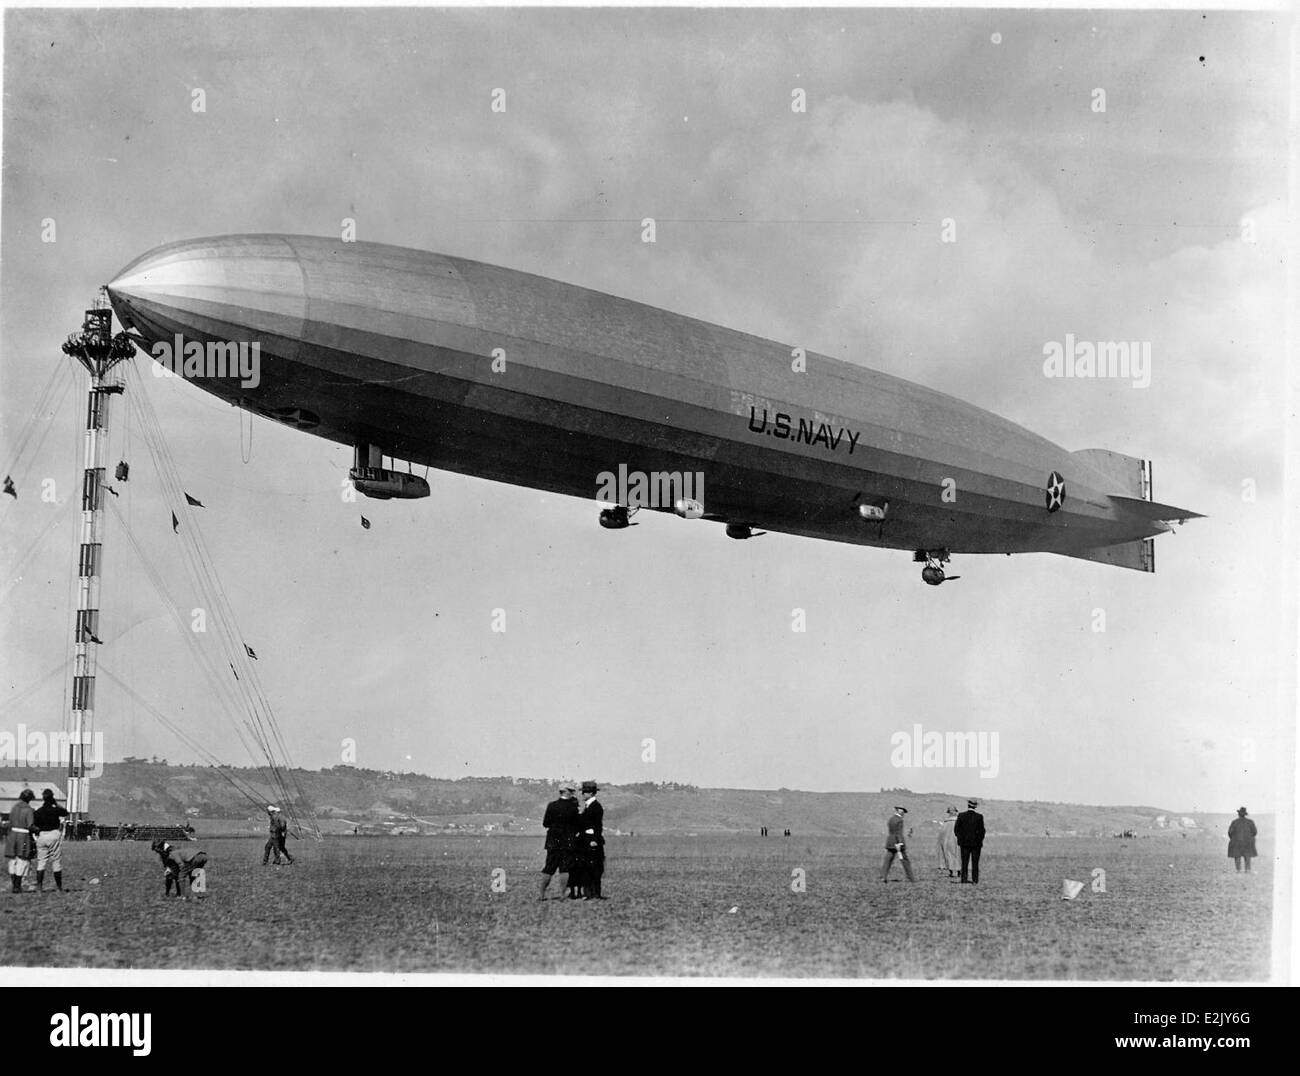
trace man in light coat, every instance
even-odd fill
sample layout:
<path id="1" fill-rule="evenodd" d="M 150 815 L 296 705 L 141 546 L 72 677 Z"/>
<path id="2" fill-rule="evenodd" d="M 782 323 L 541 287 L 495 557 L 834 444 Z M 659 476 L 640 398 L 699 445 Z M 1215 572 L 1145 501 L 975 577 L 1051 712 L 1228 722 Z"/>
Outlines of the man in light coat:
<path id="1" fill-rule="evenodd" d="M 937 835 L 936 848 L 939 862 L 937 870 L 946 870 L 949 878 L 957 877 L 958 861 L 958 847 L 954 833 L 955 820 L 958 813 L 956 807 L 950 806 L 946 810 L 945 818 L 939 821 L 940 828 Z"/>

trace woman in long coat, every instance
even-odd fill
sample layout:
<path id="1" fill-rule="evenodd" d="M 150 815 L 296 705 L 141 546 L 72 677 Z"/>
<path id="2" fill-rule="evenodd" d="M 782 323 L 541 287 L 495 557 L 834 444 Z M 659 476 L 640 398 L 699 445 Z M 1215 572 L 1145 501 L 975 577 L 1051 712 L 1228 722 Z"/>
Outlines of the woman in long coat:
<path id="1" fill-rule="evenodd" d="M 939 822 L 940 827 L 937 837 L 936 849 L 939 861 L 938 870 L 947 870 L 949 877 L 954 877 L 959 865 L 959 854 L 954 829 L 957 812 L 956 807 L 948 806 L 946 813 L 946 817 Z"/>
<path id="2" fill-rule="evenodd" d="M 4 854 L 8 862 L 8 869 L 11 879 L 12 891 L 19 894 L 22 890 L 22 881 L 36 853 L 35 842 L 31 832 L 35 823 L 35 813 L 30 804 L 35 797 L 32 789 L 23 789 L 18 800 L 9 810 L 9 827 L 4 844 Z"/>
<path id="3" fill-rule="evenodd" d="M 1238 816 L 1230 825 L 1228 832 L 1229 837 L 1228 856 L 1233 858 L 1238 872 L 1242 871 L 1242 860 L 1244 859 L 1246 872 L 1251 872 L 1251 859 L 1257 855 L 1255 840 L 1257 833 L 1255 822 L 1247 817 L 1247 808 L 1241 807 L 1238 811 Z"/>

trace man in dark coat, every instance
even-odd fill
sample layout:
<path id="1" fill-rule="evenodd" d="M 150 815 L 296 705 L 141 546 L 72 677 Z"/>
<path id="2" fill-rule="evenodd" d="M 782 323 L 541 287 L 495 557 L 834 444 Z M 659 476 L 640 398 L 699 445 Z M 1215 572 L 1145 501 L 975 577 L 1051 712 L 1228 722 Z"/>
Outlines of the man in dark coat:
<path id="1" fill-rule="evenodd" d="M 34 811 L 34 832 L 36 844 L 36 868 L 37 890 L 44 891 L 44 880 L 47 868 L 52 868 L 54 882 L 58 891 L 63 891 L 61 849 L 63 819 L 69 814 L 65 808 L 56 803 L 54 790 L 46 787 L 42 794 L 42 805 Z"/>
<path id="2" fill-rule="evenodd" d="M 908 810 L 901 806 L 894 806 L 895 814 L 888 819 L 886 849 L 881 871 L 881 882 L 888 882 L 888 875 L 896 855 L 901 859 L 906 878 L 910 883 L 915 881 L 904 837 L 905 816 Z"/>
<path id="3" fill-rule="evenodd" d="M 1243 858 L 1246 872 L 1251 872 L 1251 859 L 1257 855 L 1255 840 L 1257 835 L 1257 827 L 1253 820 L 1248 819 L 1246 807 L 1239 807 L 1238 816 L 1230 825 L 1228 832 L 1229 837 L 1228 856 L 1234 859 L 1236 870 L 1241 872 Z"/>
<path id="4" fill-rule="evenodd" d="M 584 781 L 581 788 L 583 803 L 579 820 L 577 843 L 577 857 L 582 866 L 582 895 L 585 900 L 598 900 L 607 899 L 601 893 L 601 884 L 604 867 L 603 807 L 597 799 L 598 787 L 595 781 Z"/>
<path id="5" fill-rule="evenodd" d="M 959 814 L 954 825 L 954 832 L 960 852 L 960 883 L 967 884 L 969 867 L 970 883 L 977 884 L 979 880 L 979 864 L 985 832 L 983 816 L 974 809 L 979 805 L 976 800 L 970 799 L 967 805 L 967 810 Z"/>
<path id="6" fill-rule="evenodd" d="M 35 824 L 35 815 L 31 806 L 36 794 L 30 789 L 22 789 L 18 800 L 9 810 L 9 827 L 4 844 L 4 853 L 9 862 L 8 867 L 13 893 L 22 893 L 22 882 L 35 855 L 35 841 L 31 832 Z"/>
<path id="7" fill-rule="evenodd" d="M 547 900 L 546 892 L 552 878 L 557 872 L 561 874 L 561 888 L 573 897 L 573 858 L 579 818 L 579 809 L 573 784 L 566 782 L 561 784 L 558 799 L 548 804 L 542 822 L 547 831 L 545 843 L 546 859 L 540 883 L 539 900 Z"/>

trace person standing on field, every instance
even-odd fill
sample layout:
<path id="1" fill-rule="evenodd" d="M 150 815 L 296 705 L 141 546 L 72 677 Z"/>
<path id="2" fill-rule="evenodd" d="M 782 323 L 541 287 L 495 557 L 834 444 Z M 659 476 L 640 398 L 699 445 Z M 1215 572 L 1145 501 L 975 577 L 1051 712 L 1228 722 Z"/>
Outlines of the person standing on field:
<path id="1" fill-rule="evenodd" d="M 939 821 L 940 828 L 937 837 L 936 848 L 939 861 L 937 870 L 946 870 L 949 878 L 956 877 L 958 862 L 958 849 L 954 830 L 955 820 L 958 813 L 956 807 L 950 806 L 946 810 L 945 818 Z"/>
<path id="2" fill-rule="evenodd" d="M 267 810 L 269 822 L 268 833 L 268 839 L 264 847 L 263 865 L 267 865 L 269 857 L 274 854 L 274 865 L 280 865 L 281 857 L 291 865 L 294 861 L 286 846 L 287 832 L 287 823 L 278 807 L 273 805 L 268 805 Z"/>
<path id="3" fill-rule="evenodd" d="M 52 868 L 56 891 L 63 891 L 61 853 L 62 821 L 68 814 L 67 810 L 56 803 L 54 791 L 47 787 L 42 794 L 42 805 L 34 811 L 34 831 L 36 846 L 36 868 L 37 890 L 43 892 L 46 869 Z"/>
<path id="4" fill-rule="evenodd" d="M 576 857 L 582 865 L 582 897 L 587 900 L 607 900 L 600 892 L 605 860 L 603 829 L 603 807 L 597 799 L 598 787 L 595 781 L 584 781 L 581 788 L 583 803 L 579 820 Z"/>
<path id="5" fill-rule="evenodd" d="M 546 857 L 540 882 L 539 900 L 547 900 L 546 892 L 553 877 L 557 872 L 561 875 L 562 896 L 575 897 L 573 887 L 575 882 L 573 857 L 579 821 L 579 809 L 573 784 L 568 781 L 561 783 L 557 799 L 547 805 L 542 822 L 546 832 L 545 847 Z"/>
<path id="6" fill-rule="evenodd" d="M 1228 832 L 1229 838 L 1228 856 L 1234 859 L 1236 870 L 1241 873 L 1243 860 L 1245 872 L 1251 872 L 1251 859 L 1257 856 L 1256 845 L 1257 828 L 1254 821 L 1247 817 L 1247 809 L 1241 806 L 1238 810 L 1238 817 L 1231 822 Z"/>
<path id="7" fill-rule="evenodd" d="M 979 884 L 979 864 L 985 833 L 983 816 L 976 811 L 978 802 L 972 798 L 968 802 L 966 811 L 959 814 L 954 825 L 954 832 L 960 852 L 960 882 L 965 885 L 968 881 L 968 866 L 970 874 L 970 884 Z"/>
<path id="8" fill-rule="evenodd" d="M 888 875 L 896 855 L 901 859 L 906 878 L 910 883 L 915 881 L 904 837 L 904 827 L 907 808 L 900 806 L 894 806 L 895 814 L 888 819 L 885 857 L 882 864 L 880 881 L 888 883 Z"/>
<path id="9" fill-rule="evenodd" d="M 9 829 L 5 838 L 4 853 L 8 861 L 8 870 L 11 878 L 12 892 L 22 893 L 22 883 L 35 853 L 35 844 L 31 831 L 35 826 L 34 813 L 30 803 L 36 798 L 31 789 L 22 789 L 18 800 L 9 809 Z"/>

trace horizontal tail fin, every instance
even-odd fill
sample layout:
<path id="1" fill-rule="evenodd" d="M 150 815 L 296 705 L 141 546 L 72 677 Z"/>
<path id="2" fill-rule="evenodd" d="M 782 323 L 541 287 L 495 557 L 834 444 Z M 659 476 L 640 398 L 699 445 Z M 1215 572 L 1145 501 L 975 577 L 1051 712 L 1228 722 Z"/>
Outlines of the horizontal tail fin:
<path id="1" fill-rule="evenodd" d="M 1120 544 L 1071 552 L 1063 554 L 1076 559 L 1081 559 L 1151 573 L 1155 572 L 1155 546 L 1153 537 Z"/>
<path id="2" fill-rule="evenodd" d="M 1120 508 L 1138 515 L 1145 519 L 1166 522 L 1182 522 L 1189 519 L 1205 517 L 1201 514 L 1177 507 L 1148 500 L 1130 497 L 1112 495 L 1108 498 Z"/>

